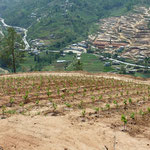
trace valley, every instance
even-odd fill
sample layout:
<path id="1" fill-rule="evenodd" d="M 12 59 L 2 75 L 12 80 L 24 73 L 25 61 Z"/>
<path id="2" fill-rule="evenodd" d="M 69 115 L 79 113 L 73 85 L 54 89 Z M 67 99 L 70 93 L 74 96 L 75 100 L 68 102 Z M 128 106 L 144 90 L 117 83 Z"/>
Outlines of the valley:
<path id="1" fill-rule="evenodd" d="M 121 72 L 122 66 L 126 70 L 125 72 L 130 74 L 144 76 L 144 71 L 149 78 L 148 72 L 150 71 L 145 71 L 145 68 L 150 69 L 149 60 L 147 60 L 148 65 L 145 58 L 149 58 L 150 54 L 149 47 L 149 30 L 148 26 L 149 22 L 149 8 L 143 7 L 135 7 L 133 11 L 129 13 L 125 16 L 115 17 L 111 17 L 103 19 L 100 19 L 99 23 L 96 24 L 99 26 L 99 32 L 95 34 L 89 36 L 87 40 L 72 44 L 60 50 L 63 52 L 62 56 L 69 57 L 70 52 L 75 55 L 77 60 L 83 60 L 82 57 L 84 57 L 84 53 L 87 53 L 92 50 L 91 57 L 94 55 L 100 60 L 100 67 L 104 66 L 104 69 L 98 69 L 94 68 L 94 63 L 92 69 L 93 70 L 86 69 L 84 66 L 84 70 L 92 72 L 93 71 L 96 69 L 96 73 L 97 72 L 106 70 L 114 72 L 119 73 Z M 59 50 L 53 50 L 49 49 L 47 45 L 45 44 L 45 40 L 41 39 L 36 39 L 30 40 L 28 34 L 28 30 L 20 27 L 13 26 L 16 30 L 16 31 L 22 34 L 23 39 L 25 46 L 25 51 L 33 55 L 32 58 L 38 57 L 46 52 L 47 53 L 54 53 L 58 54 Z M 51 67 L 45 65 L 45 68 L 51 68 L 51 70 L 56 71 L 60 69 L 61 71 L 64 69 L 69 71 L 73 70 L 73 66 L 74 62 L 71 55 L 69 61 L 62 57 L 58 58 L 52 63 Z M 11 26 L 5 23 L 4 19 L 1 18 L 2 26 L 6 29 Z M 107 69 L 107 65 L 109 68 L 111 65 L 111 69 Z M 27 56 L 31 58 L 29 54 Z M 29 68 L 24 70 L 30 70 Z M 83 64 L 85 67 L 84 61 Z M 45 71 L 44 69 L 41 70 Z"/>
<path id="2" fill-rule="evenodd" d="M 150 150 L 150 0 L 63 0 L 0 0 L 0 150 Z"/>

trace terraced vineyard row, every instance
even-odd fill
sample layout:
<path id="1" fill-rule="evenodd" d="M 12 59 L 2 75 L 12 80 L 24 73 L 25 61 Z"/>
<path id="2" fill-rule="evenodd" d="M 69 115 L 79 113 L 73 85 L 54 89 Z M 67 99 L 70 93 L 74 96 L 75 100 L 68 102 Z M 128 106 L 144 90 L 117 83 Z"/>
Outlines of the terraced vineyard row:
<path id="1" fill-rule="evenodd" d="M 77 115 L 72 116 L 71 119 L 76 120 L 80 122 L 91 121 L 101 121 L 102 118 L 110 118 L 110 123 L 111 127 L 119 130 L 121 127 L 123 131 L 128 131 L 132 135 L 141 134 L 150 139 L 150 134 L 143 129 L 150 127 L 150 86 L 145 84 L 141 84 L 112 79 L 108 79 L 101 77 L 92 76 L 90 77 L 85 75 L 81 76 L 59 76 L 52 75 L 48 76 L 40 76 L 12 77 L 0 78 L 0 110 L 2 119 L 9 117 L 14 114 L 33 115 L 50 115 L 54 116 L 61 115 L 68 115 L 75 111 Z"/>

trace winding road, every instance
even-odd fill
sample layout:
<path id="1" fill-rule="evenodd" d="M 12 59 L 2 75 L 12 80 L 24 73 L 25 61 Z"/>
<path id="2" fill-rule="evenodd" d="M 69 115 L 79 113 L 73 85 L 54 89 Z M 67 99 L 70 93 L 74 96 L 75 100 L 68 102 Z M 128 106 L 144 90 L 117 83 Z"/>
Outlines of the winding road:
<path id="1" fill-rule="evenodd" d="M 109 60 L 117 62 L 121 64 L 123 64 L 131 66 L 143 68 L 147 68 L 150 69 L 150 67 L 139 65 L 133 64 L 126 62 L 125 62 L 115 59 L 110 58 Z"/>
<path id="2" fill-rule="evenodd" d="M 12 27 L 21 31 L 24 32 L 23 40 L 25 45 L 25 50 L 27 50 L 31 47 L 30 46 L 27 40 L 27 34 L 28 30 L 27 29 L 15 26 L 11 26 L 6 24 L 4 19 L 2 18 L 0 18 L 0 20 L 2 23 L 4 27 L 9 28 L 7 27 Z"/>

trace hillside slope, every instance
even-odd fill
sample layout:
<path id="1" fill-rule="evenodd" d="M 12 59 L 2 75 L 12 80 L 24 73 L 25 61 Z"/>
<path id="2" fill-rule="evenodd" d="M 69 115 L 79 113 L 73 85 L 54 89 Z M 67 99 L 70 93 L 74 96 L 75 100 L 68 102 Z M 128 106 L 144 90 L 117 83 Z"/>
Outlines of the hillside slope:
<path id="1" fill-rule="evenodd" d="M 150 146 L 150 101 L 149 99 L 150 79 L 134 78 L 130 76 L 117 75 L 113 74 L 90 74 L 78 72 L 71 72 L 67 73 L 59 72 L 40 72 L 35 73 L 13 74 L 0 76 L 0 119 L 0 149 L 9 150 L 88 150 L 104 150 L 108 148 L 108 150 L 118 149 L 121 150 L 149 150 Z M 124 131 L 124 123 L 120 120 L 123 113 L 127 118 L 127 127 Z"/>
<path id="2" fill-rule="evenodd" d="M 145 4 L 150 2 L 146 0 L 142 1 L 143 0 L 105 0 L 106 1 L 100 0 L 95 0 L 93 4 L 93 0 L 5 0 L 1 0 L 0 7 L 0 12 L 1 16 L 5 18 L 7 23 L 13 25 L 21 26 L 27 28 L 29 27 L 29 39 L 41 38 L 47 41 L 48 39 L 48 44 L 51 44 L 51 48 L 58 48 L 63 47 L 69 43 L 77 41 L 85 38 L 91 32 L 97 28 L 93 24 L 97 22 L 100 18 L 107 17 L 113 15 L 119 15 L 131 10 L 133 5 L 140 3 L 141 1 Z"/>

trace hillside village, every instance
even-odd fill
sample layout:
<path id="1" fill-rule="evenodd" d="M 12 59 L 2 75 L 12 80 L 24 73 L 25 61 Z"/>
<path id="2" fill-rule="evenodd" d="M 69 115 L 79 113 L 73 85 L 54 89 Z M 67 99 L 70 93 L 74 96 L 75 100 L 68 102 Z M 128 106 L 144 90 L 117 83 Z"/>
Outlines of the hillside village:
<path id="1" fill-rule="evenodd" d="M 35 57 L 41 53 L 59 53 L 60 51 L 64 52 L 60 56 L 60 59 L 56 59 L 56 63 L 60 64 L 64 63 L 66 67 L 66 64 L 71 64 L 75 63 L 73 59 L 66 60 L 65 56 L 67 56 L 74 53 L 77 60 L 82 60 L 82 54 L 87 53 L 91 53 L 91 55 L 94 55 L 99 58 L 99 62 L 105 67 L 112 67 L 111 72 L 121 73 L 122 66 L 126 71 L 126 73 L 133 74 L 137 72 L 142 73 L 148 73 L 150 68 L 148 64 L 150 61 L 150 59 L 146 65 L 145 59 L 150 57 L 150 40 L 149 42 L 150 36 L 150 10 L 144 7 L 139 7 L 141 8 L 136 7 L 133 11 L 124 16 L 116 17 L 111 17 L 100 20 L 98 24 L 99 26 L 99 31 L 94 35 L 90 35 L 88 39 L 84 41 L 79 42 L 66 46 L 65 48 L 56 50 L 56 49 L 53 50 L 49 48 L 50 43 L 46 40 L 42 39 L 28 39 L 28 41 L 25 40 L 30 47 L 24 50 L 30 54 Z M 16 31 L 20 34 L 26 38 L 25 32 L 29 31 L 19 27 L 15 27 Z M 36 13 L 32 13 L 30 18 L 36 18 Z M 49 37 L 53 38 L 56 36 L 52 33 Z M 9 26 L 3 22 L 2 28 L 4 26 Z M 1 37 L 2 35 L 4 33 L 1 33 Z"/>
<path id="2" fill-rule="evenodd" d="M 95 47 L 96 48 L 103 51 L 105 53 L 116 54 L 120 55 L 118 57 L 126 58 L 131 59 L 138 62 L 143 61 L 145 57 L 150 57 L 150 49 L 149 51 L 150 45 L 150 29 L 149 25 L 150 17 L 150 10 L 144 7 L 139 7 L 141 8 L 136 8 L 134 9 L 134 13 L 131 13 L 125 16 L 117 17 L 113 17 L 100 20 L 99 24 L 101 32 L 99 32 L 95 35 L 89 36 L 89 40 Z"/>
<path id="3" fill-rule="evenodd" d="M 76 57 L 79 61 L 81 58 L 83 53 L 87 53 L 89 49 L 90 50 L 93 49 L 95 50 L 91 52 L 95 55 L 99 57 L 100 61 L 102 61 L 106 67 L 112 65 L 112 66 L 115 70 L 120 72 L 122 66 L 120 61 L 126 62 L 122 65 L 125 67 L 127 73 L 143 72 L 143 71 L 145 64 L 145 58 L 149 58 L 150 56 L 150 40 L 149 42 L 150 36 L 150 27 L 149 23 L 150 19 L 150 12 L 148 8 L 142 7 L 138 8 L 138 7 L 134 9 L 134 14 L 133 12 L 128 14 L 128 15 L 117 17 L 113 17 L 102 19 L 99 21 L 98 25 L 100 26 L 100 30 L 97 34 L 89 36 L 88 40 L 72 44 L 63 49 L 63 57 L 64 55 L 73 53 L 76 54 Z M 48 50 L 48 46 L 43 40 L 40 39 L 30 40 L 31 50 L 33 54 L 37 55 L 44 50 Z M 63 63 L 67 61 L 63 59 L 61 60 L 57 60 L 57 63 Z M 130 60 L 133 62 L 131 63 L 127 63 L 126 60 Z M 50 50 L 48 51 L 54 52 L 58 52 L 55 50 Z M 114 60 L 110 58 L 115 58 Z"/>

